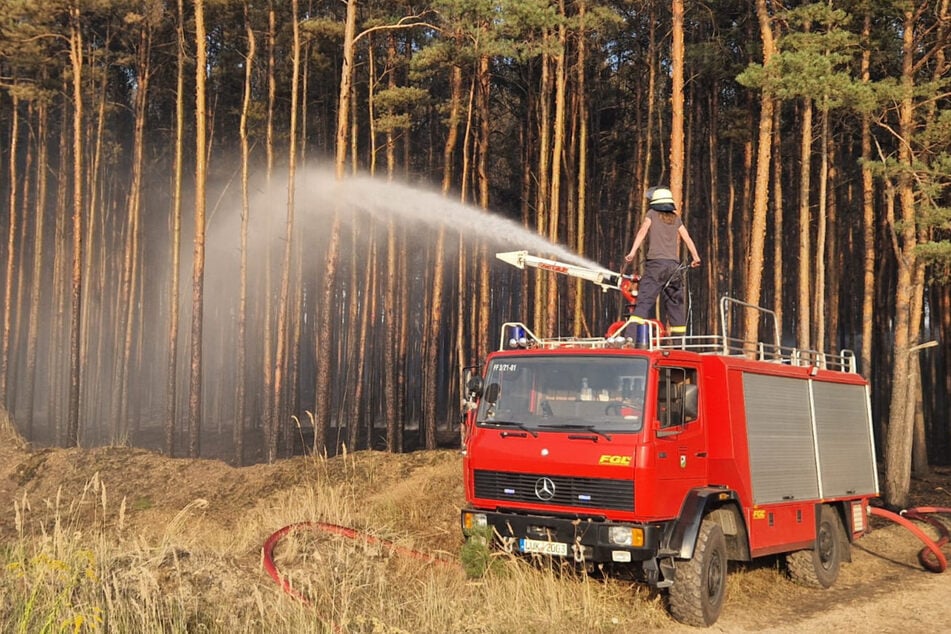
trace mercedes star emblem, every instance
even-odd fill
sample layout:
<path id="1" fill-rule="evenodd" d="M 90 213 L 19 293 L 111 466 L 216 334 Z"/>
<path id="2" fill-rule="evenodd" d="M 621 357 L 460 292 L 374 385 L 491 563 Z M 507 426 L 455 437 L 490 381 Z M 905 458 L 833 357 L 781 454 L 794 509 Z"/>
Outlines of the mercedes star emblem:
<path id="1" fill-rule="evenodd" d="M 534 489 L 536 497 L 543 501 L 550 501 L 554 497 L 556 488 L 554 483 L 549 477 L 542 477 L 537 480 L 535 484 L 535 489 Z"/>

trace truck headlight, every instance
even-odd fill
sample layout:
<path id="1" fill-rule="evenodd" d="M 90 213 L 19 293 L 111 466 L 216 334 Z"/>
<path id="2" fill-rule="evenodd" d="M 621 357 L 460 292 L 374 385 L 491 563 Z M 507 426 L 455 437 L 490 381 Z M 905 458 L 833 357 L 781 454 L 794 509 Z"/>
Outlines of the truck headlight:
<path id="1" fill-rule="evenodd" d="M 625 526 L 609 526 L 608 540 L 611 544 L 620 546 L 633 547 L 643 547 L 644 543 L 644 533 L 642 528 Z"/>
<path id="2" fill-rule="evenodd" d="M 488 524 L 486 515 L 481 513 L 465 512 L 463 515 L 463 526 L 466 530 L 470 530 L 474 528 L 483 527 L 487 526 Z"/>

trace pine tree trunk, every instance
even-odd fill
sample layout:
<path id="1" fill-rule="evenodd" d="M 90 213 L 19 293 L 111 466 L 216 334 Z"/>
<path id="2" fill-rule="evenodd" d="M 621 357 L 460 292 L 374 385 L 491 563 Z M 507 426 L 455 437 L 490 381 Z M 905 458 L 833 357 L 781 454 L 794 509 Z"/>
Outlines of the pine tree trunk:
<path id="1" fill-rule="evenodd" d="M 724 292 L 722 271 L 729 269 L 730 263 L 723 261 L 720 240 L 720 215 L 719 178 L 720 164 L 717 151 L 717 131 L 716 126 L 709 126 L 707 138 L 708 154 L 708 166 L 710 183 L 709 204 L 708 210 L 710 233 L 710 243 L 708 261 L 704 267 L 706 274 L 708 293 L 707 311 L 709 315 L 717 315 L 719 298 Z M 717 120 L 719 109 L 718 90 L 714 89 L 710 97 L 710 120 Z"/>
<path id="2" fill-rule="evenodd" d="M 460 66 L 454 65 L 451 70 L 450 87 L 449 112 L 446 137 L 443 149 L 443 172 L 441 186 L 441 191 L 444 196 L 448 196 L 452 186 L 452 180 L 455 151 L 458 143 L 462 104 L 462 70 Z"/>
<path id="3" fill-rule="evenodd" d="M 538 153 L 536 223 L 536 231 L 547 238 L 551 235 L 550 225 L 550 211 L 548 207 L 550 200 L 550 152 L 551 138 L 550 101 L 551 87 L 550 58 L 548 54 L 543 54 L 540 62 L 541 66 L 538 96 Z M 551 282 L 549 272 L 537 269 L 534 273 L 535 281 L 534 325 L 543 336 L 553 336 L 553 324 L 550 314 L 554 311 L 548 310 L 551 305 L 548 287 Z"/>
<path id="4" fill-rule="evenodd" d="M 375 101 L 377 81 L 376 57 L 371 34 L 368 38 L 367 57 L 368 70 L 367 89 L 367 119 L 369 150 L 369 159 L 368 172 L 371 177 L 376 175 L 377 151 L 376 106 Z M 395 73 L 390 72 L 388 76 L 393 82 Z"/>
<path id="5" fill-rule="evenodd" d="M 256 55 L 256 38 L 250 17 L 249 6 L 246 0 L 243 7 L 248 49 L 245 59 L 245 71 L 241 115 L 239 126 L 239 134 L 241 146 L 241 191 L 242 203 L 240 237 L 240 253 L 235 376 L 235 417 L 233 430 L 234 460 L 238 466 L 244 465 L 246 417 L 246 370 L 247 348 L 248 261 L 248 239 L 250 212 L 249 187 L 250 157 L 250 142 L 248 132 L 248 120 L 250 112 L 253 74 Z"/>
<path id="6" fill-rule="evenodd" d="M 565 128 L 565 98 L 567 77 L 565 58 L 567 54 L 567 41 L 566 28 L 563 22 L 558 25 L 558 45 L 555 57 L 555 70 L 553 79 L 554 99 L 554 110 L 552 122 L 552 151 L 550 163 L 551 174 L 550 179 L 548 240 L 553 244 L 562 244 L 560 236 L 562 202 L 561 181 Z M 548 294 L 547 303 L 548 309 L 547 333 L 561 333 L 562 324 L 557 321 L 560 311 L 550 309 L 562 305 L 562 299 L 559 294 L 559 288 L 564 284 L 563 280 L 551 277 L 548 284 Z M 564 15 L 564 1 L 560 0 L 560 13 Z"/>
<path id="7" fill-rule="evenodd" d="M 128 436 L 128 400 L 129 376 L 132 352 L 137 293 L 138 289 L 139 231 L 144 160 L 145 126 L 149 92 L 150 66 L 151 26 L 144 22 L 140 27 L 136 60 L 136 72 L 138 83 L 134 105 L 133 147 L 132 154 L 132 175 L 126 204 L 127 214 L 127 232 L 117 313 L 117 340 L 113 398 L 113 442 L 119 442 Z"/>
<path id="8" fill-rule="evenodd" d="M 874 375 L 872 367 L 873 327 L 874 321 L 875 271 L 877 256 L 875 245 L 875 193 L 870 162 L 872 158 L 871 115 L 862 115 L 861 120 L 861 157 L 863 224 L 863 240 L 864 258 L 861 345 L 860 359 L 862 372 L 867 379 L 871 381 Z M 870 80 L 871 46 L 871 16 L 867 9 L 863 22 L 862 33 L 861 80 L 863 84 L 868 84 Z"/>
<path id="9" fill-rule="evenodd" d="M 423 378 L 423 419 L 425 448 L 434 450 L 437 446 L 436 427 L 437 405 L 440 401 L 439 388 L 438 354 L 442 338 L 441 328 L 443 320 L 445 253 L 446 231 L 445 226 L 439 226 L 433 255 L 432 290 L 428 310 L 424 307 L 426 337 L 423 342 L 424 359 Z"/>
<path id="10" fill-rule="evenodd" d="M 820 154 L 818 195 L 817 228 L 815 251 L 815 278 L 813 316 L 815 327 L 815 338 L 812 345 L 818 350 L 824 350 L 826 342 L 826 274 L 830 261 L 827 245 L 828 211 L 828 190 L 829 168 L 828 148 L 829 140 L 829 112 L 824 98 L 820 108 Z"/>
<path id="11" fill-rule="evenodd" d="M 69 180 L 65 175 L 57 180 L 53 260 L 53 327 L 54 339 L 48 351 L 48 362 L 52 378 L 47 405 L 47 410 L 55 428 L 50 433 L 55 442 L 65 441 L 68 424 L 68 402 L 60 396 L 70 388 L 62 384 L 69 379 L 68 357 L 64 357 L 60 352 L 68 348 L 71 335 L 67 318 L 69 312 L 68 299 L 71 291 L 68 259 L 71 255 L 67 225 L 70 220 L 68 197 Z M 60 115 L 63 122 L 58 139 L 58 163 L 66 166 L 71 148 L 69 142 L 70 126 L 66 124 L 69 115 L 68 106 L 64 103 Z M 69 89 L 68 80 L 64 75 L 61 87 L 62 93 L 67 94 Z"/>
<path id="12" fill-rule="evenodd" d="M 684 193 L 683 189 L 684 173 L 684 21 L 684 0 L 672 0 L 671 87 L 671 105 L 670 156 L 670 188 L 678 209 L 683 213 Z"/>
<path id="13" fill-rule="evenodd" d="M 207 136 L 206 113 L 206 81 L 204 72 L 197 72 L 195 80 L 195 115 L 196 119 L 195 140 L 195 195 L 192 296 L 191 344 L 188 428 L 189 432 L 188 455 L 192 458 L 199 458 L 202 420 L 202 355 L 205 247 L 205 220 L 207 175 L 206 168 Z M 196 68 L 204 69 L 207 62 L 207 45 L 204 18 L 204 0 L 195 0 L 194 10 L 195 16 Z"/>
<path id="14" fill-rule="evenodd" d="M 331 389 L 333 381 L 332 350 L 333 306 L 333 293 L 340 254 L 341 226 L 339 213 L 334 210 L 325 259 L 323 284 L 320 297 L 316 354 L 317 359 L 315 396 L 316 404 L 314 449 L 320 454 L 326 451 L 327 433 L 331 420 Z M 346 175 L 346 167 L 352 82 L 353 78 L 354 46 L 357 0 L 347 0 L 347 6 L 343 50 L 343 61 L 338 102 L 335 144 L 335 177 L 340 182 Z"/>
<path id="15" fill-rule="evenodd" d="M 353 73 L 357 0 L 347 0 L 347 5 L 343 49 L 343 59 L 341 73 L 338 103 L 335 148 L 335 173 L 338 181 L 344 178 L 347 157 L 349 122 Z"/>
<path id="16" fill-rule="evenodd" d="M 750 233 L 751 238 L 750 242 L 746 289 L 747 302 L 758 306 L 761 294 L 769 184 L 774 98 L 768 90 L 763 90 L 758 137 L 758 152 L 756 164 L 755 190 Z M 763 44 L 764 66 L 768 64 L 775 51 L 772 32 L 772 27 L 765 0 L 757 0 L 756 4 Z M 747 310 L 744 329 L 747 340 L 757 341 L 759 337 L 759 315 L 757 311 Z"/>
<path id="17" fill-rule="evenodd" d="M 108 252 L 103 247 L 106 243 L 105 215 L 101 201 L 107 199 L 104 190 L 105 175 L 102 169 L 103 156 L 106 152 L 106 134 L 109 73 L 100 73 L 99 90 L 95 97 L 97 101 L 97 111 L 91 165 L 86 170 L 89 176 L 84 204 L 86 211 L 84 226 L 83 271 L 83 297 L 89 296 L 91 286 L 94 292 L 101 292 L 109 277 L 107 266 Z M 107 390 L 109 381 L 102 378 L 106 371 L 107 347 L 110 351 L 118 349 L 113 341 L 113 348 L 104 333 L 115 332 L 118 336 L 118 331 L 110 320 L 118 309 L 118 304 L 99 303 L 98 307 L 91 302 L 83 301 L 81 320 L 85 332 L 100 333 L 94 341 L 90 340 L 85 355 L 91 362 L 83 365 L 85 375 L 90 379 L 83 382 L 82 391 L 86 394 L 100 394 Z M 86 433 L 93 432 L 98 440 L 106 436 L 103 428 L 109 421 L 110 398 L 101 398 L 85 402 L 84 411 L 87 422 Z M 96 249 L 97 240 L 101 247 Z"/>
<path id="18" fill-rule="evenodd" d="M 811 150 L 813 134 L 812 130 L 813 106 L 811 98 L 803 98 L 801 120 L 800 167 L 799 190 L 799 254 L 797 336 L 797 346 L 802 349 L 812 349 L 812 281 L 812 253 L 810 204 L 811 186 Z"/>
<path id="19" fill-rule="evenodd" d="M 180 279 L 183 168 L 185 115 L 184 108 L 185 70 L 185 23 L 184 0 L 178 0 L 176 34 L 178 44 L 176 58 L 175 135 L 172 202 L 170 268 L 168 341 L 165 398 L 166 415 L 164 430 L 166 455 L 171 457 L 175 455 L 175 446 L 177 399 L 178 330 L 180 315 L 179 289 Z"/>
<path id="20" fill-rule="evenodd" d="M 36 372 L 37 368 L 40 302 L 42 288 L 44 264 L 47 254 L 44 245 L 45 223 L 47 196 L 47 183 L 48 145 L 44 142 L 37 143 L 36 196 L 34 203 L 35 222 L 33 240 L 33 259 L 30 288 L 30 304 L 28 321 L 26 365 L 23 430 L 26 438 L 32 438 L 34 433 L 33 424 L 36 406 L 35 402 Z M 48 105 L 41 100 L 37 105 L 37 138 L 45 140 L 49 134 L 48 123 Z"/>
<path id="21" fill-rule="evenodd" d="M 277 74 L 276 65 L 276 40 L 277 36 L 276 23 L 276 14 L 274 6 L 274 0 L 268 0 L 268 27 L 267 32 L 268 70 L 268 91 L 265 135 L 266 171 L 266 180 L 269 185 L 273 174 L 275 150 L 274 146 L 274 115 L 276 108 Z M 271 363 L 266 360 L 266 367 Z"/>
<path id="22" fill-rule="evenodd" d="M 929 474 L 928 449 L 928 443 L 922 407 L 921 356 L 915 351 L 908 360 L 909 380 L 908 399 L 906 403 L 906 424 L 914 429 L 912 445 L 912 473 L 917 477 L 925 477 Z M 910 323 L 910 342 L 918 342 L 921 336 L 921 329 L 925 282 L 925 265 L 920 261 L 916 267 L 914 278 L 914 296 L 912 300 L 912 311 Z M 922 235 L 922 242 L 927 238 Z"/>
<path id="23" fill-rule="evenodd" d="M 287 360 L 289 352 L 289 301 L 291 270 L 291 259 L 294 243 L 295 205 L 297 150 L 297 120 L 299 93 L 300 46 L 300 32 L 298 18 L 298 0 L 291 0 L 292 20 L 291 81 L 288 145 L 288 169 L 284 245 L 281 270 L 281 279 L 277 311 L 277 341 L 273 375 L 271 419 L 265 422 L 267 430 L 267 452 L 268 462 L 274 462 L 278 457 L 278 443 L 281 424 L 285 417 L 286 403 L 283 398 L 284 381 L 288 366 Z"/>
<path id="24" fill-rule="evenodd" d="M 914 285 L 913 275 L 917 264 L 914 190 L 911 176 L 913 158 L 909 144 L 915 131 L 914 114 L 914 14 L 909 8 L 904 15 L 902 73 L 900 81 L 902 96 L 898 110 L 899 137 L 904 141 L 899 144 L 899 164 L 906 169 L 899 174 L 897 189 L 901 214 L 901 226 L 892 227 L 900 242 L 896 260 L 897 272 L 895 289 L 895 316 L 893 338 L 892 391 L 888 417 L 889 423 L 886 436 L 886 466 L 884 492 L 886 502 L 902 508 L 907 503 L 910 487 L 911 462 L 913 431 L 913 417 L 908 416 L 908 393 L 911 386 L 909 369 L 912 325 Z"/>
<path id="25" fill-rule="evenodd" d="M 479 207 L 486 211 L 490 205 L 488 170 L 490 136 L 492 126 L 490 106 L 491 66 L 488 56 L 483 56 L 479 63 L 478 116 L 479 121 L 477 173 L 478 177 Z M 477 313 L 479 317 L 478 340 L 478 354 L 480 359 L 487 353 L 489 337 L 488 328 L 490 317 L 490 276 L 489 263 L 491 258 L 486 244 L 482 244 L 478 252 L 480 256 L 478 277 L 479 281 L 479 300 Z"/>
<path id="26" fill-rule="evenodd" d="M 824 318 L 827 345 L 825 349 L 832 351 L 840 350 L 844 347 L 840 340 L 840 305 L 839 300 L 843 274 L 851 268 L 844 260 L 839 248 L 839 229 L 838 225 L 839 199 L 835 194 L 839 189 L 839 168 L 835 161 L 831 159 L 828 171 L 827 206 L 826 252 L 827 272 L 825 276 L 826 286 L 826 308 Z M 830 133 L 827 137 L 829 156 L 834 160 L 836 153 L 835 140 Z"/>
<path id="27" fill-rule="evenodd" d="M 354 400 L 353 411 L 348 424 L 348 432 L 349 449 L 356 450 L 361 448 L 360 430 L 362 426 L 361 422 L 367 410 L 365 393 L 365 370 L 373 364 L 368 357 L 369 336 L 371 332 L 371 316 L 376 314 L 376 303 L 378 280 L 378 251 L 376 238 L 371 235 L 365 275 L 363 299 L 356 323 L 358 324 L 357 339 L 355 343 Z M 369 416 L 370 420 L 365 447 L 371 449 L 373 417 Z"/>
<path id="28" fill-rule="evenodd" d="M 782 333 L 784 320 L 784 293 L 783 256 L 784 218 L 782 166 L 780 126 L 781 114 L 778 108 L 774 111 L 773 138 L 773 150 L 774 154 L 772 162 L 773 170 L 773 232 L 773 307 L 780 330 Z"/>
<path id="29" fill-rule="evenodd" d="M 578 4 L 579 24 L 578 32 L 577 87 L 577 111 L 578 123 L 576 136 L 578 173 L 577 178 L 577 206 L 576 217 L 573 225 L 576 229 L 576 238 L 573 245 L 577 253 L 587 255 L 586 241 L 587 207 L 587 188 L 588 134 L 589 96 L 587 92 L 586 77 L 587 49 L 585 23 L 586 13 L 586 0 L 580 0 Z M 578 279 L 575 285 L 575 294 L 576 298 L 573 322 L 575 326 L 574 334 L 578 337 L 581 333 L 580 328 L 585 314 L 583 298 L 583 281 Z"/>
<path id="30" fill-rule="evenodd" d="M 11 370 L 9 362 L 11 347 L 11 337 L 13 318 L 13 297 L 15 261 L 17 250 L 17 189 L 18 177 L 17 173 L 19 126 L 19 100 L 15 93 L 12 99 L 10 126 L 9 164 L 9 215 L 4 286 L 2 332 L 0 332 L 0 404 L 8 404 L 8 378 Z"/>
<path id="31" fill-rule="evenodd" d="M 409 286 L 409 272 L 407 262 L 407 249 L 404 247 L 399 250 L 398 264 L 399 286 L 401 290 L 398 296 L 400 317 L 398 335 L 395 343 L 398 357 L 401 361 L 406 359 L 409 343 L 410 309 L 406 290 Z M 392 435 L 387 438 L 389 450 L 395 452 L 402 452 L 407 411 L 406 400 L 407 372 L 406 362 L 399 363 L 396 381 L 397 405 L 395 414 L 396 422 Z M 405 245 L 407 241 L 407 236 L 404 228 L 400 238 L 400 244 Z"/>
<path id="32" fill-rule="evenodd" d="M 79 446 L 79 428 L 82 356 L 82 286 L 84 189 L 83 184 L 83 105 L 82 101 L 83 47 L 80 22 L 81 18 L 79 1 L 75 0 L 70 8 L 70 56 L 74 105 L 73 114 L 73 160 L 72 259 L 70 321 L 70 351 L 68 413 L 65 444 L 69 446 Z"/>
<path id="33" fill-rule="evenodd" d="M 396 310 L 398 303 L 399 280 L 396 226 L 395 220 L 391 218 L 387 224 L 387 232 L 384 303 L 384 308 L 393 318 L 384 320 L 383 363 L 383 390 L 384 420 L 387 450 L 394 451 L 397 425 L 397 374 L 402 372 L 402 368 L 397 366 L 396 348 L 398 344 L 398 322 L 406 317 Z M 367 442 L 373 447 L 372 428 L 371 435 Z"/>

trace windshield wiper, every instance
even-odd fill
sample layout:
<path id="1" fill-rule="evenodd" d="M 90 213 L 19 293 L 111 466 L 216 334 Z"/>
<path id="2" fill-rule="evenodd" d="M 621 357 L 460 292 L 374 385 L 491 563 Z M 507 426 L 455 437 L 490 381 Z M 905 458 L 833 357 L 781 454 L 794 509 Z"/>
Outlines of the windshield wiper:
<path id="1" fill-rule="evenodd" d="M 502 427 L 514 427 L 520 430 L 528 433 L 537 438 L 538 432 L 522 423 L 514 421 L 494 420 L 483 420 L 481 421 L 477 421 L 478 424 L 499 426 Z"/>
<path id="2" fill-rule="evenodd" d="M 540 428 L 570 431 L 578 431 L 576 430 L 586 431 L 602 437 L 609 441 L 613 438 L 607 433 L 597 429 L 594 425 L 571 424 L 567 425 L 545 424 L 540 424 Z"/>

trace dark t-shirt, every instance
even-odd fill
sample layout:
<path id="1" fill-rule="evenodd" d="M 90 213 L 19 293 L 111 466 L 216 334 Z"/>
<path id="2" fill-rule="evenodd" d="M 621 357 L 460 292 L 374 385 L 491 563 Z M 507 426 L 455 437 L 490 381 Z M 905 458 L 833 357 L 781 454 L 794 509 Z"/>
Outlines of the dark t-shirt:
<path id="1" fill-rule="evenodd" d="M 647 260 L 663 259 L 679 261 L 679 229 L 683 224 L 679 215 L 673 212 L 660 212 L 653 209 L 648 209 L 647 216 L 651 221 L 648 235 L 649 245 Z"/>

